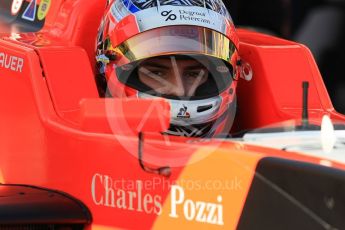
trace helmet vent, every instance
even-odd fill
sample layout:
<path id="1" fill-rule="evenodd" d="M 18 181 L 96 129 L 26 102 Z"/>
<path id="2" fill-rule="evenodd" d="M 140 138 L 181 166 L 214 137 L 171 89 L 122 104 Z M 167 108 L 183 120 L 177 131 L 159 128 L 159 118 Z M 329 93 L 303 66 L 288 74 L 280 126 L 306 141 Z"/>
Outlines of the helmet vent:
<path id="1" fill-rule="evenodd" d="M 213 106 L 211 103 L 210 105 L 206 105 L 200 106 L 197 107 L 197 112 L 200 112 L 198 113 L 206 111 L 212 108 Z"/>

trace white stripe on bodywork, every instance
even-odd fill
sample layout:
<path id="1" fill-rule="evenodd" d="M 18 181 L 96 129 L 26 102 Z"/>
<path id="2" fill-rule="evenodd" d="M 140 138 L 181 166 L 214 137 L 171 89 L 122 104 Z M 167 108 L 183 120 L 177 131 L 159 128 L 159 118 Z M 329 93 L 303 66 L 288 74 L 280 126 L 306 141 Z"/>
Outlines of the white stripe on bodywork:
<path id="1" fill-rule="evenodd" d="M 335 130 L 334 133 L 336 138 L 335 143 L 333 149 L 329 153 L 325 152 L 322 146 L 321 133 L 320 131 L 295 131 L 283 132 L 261 133 L 249 133 L 244 135 L 242 143 L 273 148 L 278 149 L 283 149 L 290 152 L 297 152 L 304 155 L 317 157 L 323 160 L 330 160 L 345 164 L 345 130 Z"/>

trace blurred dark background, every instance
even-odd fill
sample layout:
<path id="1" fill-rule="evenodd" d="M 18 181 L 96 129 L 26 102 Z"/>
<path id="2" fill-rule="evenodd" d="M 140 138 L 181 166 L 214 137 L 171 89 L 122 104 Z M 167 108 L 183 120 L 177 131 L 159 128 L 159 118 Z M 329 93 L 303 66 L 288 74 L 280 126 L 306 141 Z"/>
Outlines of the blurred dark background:
<path id="1" fill-rule="evenodd" d="M 253 0 L 223 0 L 232 16 L 236 26 L 249 28 L 255 30 L 267 33 L 304 44 L 311 50 L 317 63 L 334 106 L 337 111 L 345 114 L 345 14 L 345 0 L 267 0 L 263 1 Z"/>

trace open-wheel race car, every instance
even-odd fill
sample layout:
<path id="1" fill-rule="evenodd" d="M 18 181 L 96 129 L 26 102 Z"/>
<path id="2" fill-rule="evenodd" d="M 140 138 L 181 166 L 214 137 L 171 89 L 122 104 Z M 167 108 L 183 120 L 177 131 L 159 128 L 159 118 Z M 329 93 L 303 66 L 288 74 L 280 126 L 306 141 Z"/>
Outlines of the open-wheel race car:
<path id="1" fill-rule="evenodd" d="M 238 78 L 236 115 L 231 129 L 227 135 L 203 138 L 161 135 L 170 125 L 171 105 L 163 99 L 100 97 L 95 80 L 95 48 L 97 32 L 108 1 L 104 0 L 1 0 L 0 8 L 0 229 L 226 229 L 344 229 L 345 223 L 345 117 L 334 110 L 321 76 L 311 53 L 305 46 L 275 37 L 238 28 L 239 55 L 243 61 L 242 78 Z"/>

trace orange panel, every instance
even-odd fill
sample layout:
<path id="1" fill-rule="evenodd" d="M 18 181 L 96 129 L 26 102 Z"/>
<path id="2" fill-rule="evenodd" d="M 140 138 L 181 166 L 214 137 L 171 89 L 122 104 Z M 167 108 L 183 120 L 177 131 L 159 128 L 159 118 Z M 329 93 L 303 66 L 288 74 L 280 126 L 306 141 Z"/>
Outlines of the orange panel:
<path id="1" fill-rule="evenodd" d="M 172 187 L 171 191 L 164 204 L 161 216 L 159 216 L 154 224 L 154 229 L 178 229 L 182 227 L 185 229 L 219 229 L 220 227 L 226 229 L 235 229 L 239 220 L 255 171 L 256 166 L 262 155 L 238 151 L 234 148 L 217 150 L 206 147 L 197 151 L 192 157 L 191 162 L 196 161 L 195 163 L 187 164 L 179 177 L 176 181 L 176 185 Z M 206 207 L 215 208 L 216 212 L 207 211 Z M 201 208 L 205 205 L 205 209 Z"/>

